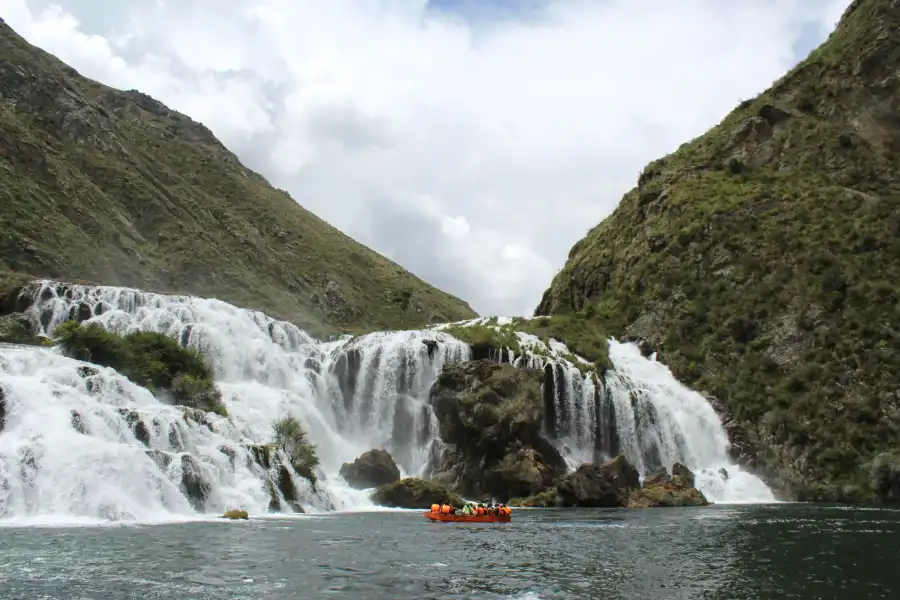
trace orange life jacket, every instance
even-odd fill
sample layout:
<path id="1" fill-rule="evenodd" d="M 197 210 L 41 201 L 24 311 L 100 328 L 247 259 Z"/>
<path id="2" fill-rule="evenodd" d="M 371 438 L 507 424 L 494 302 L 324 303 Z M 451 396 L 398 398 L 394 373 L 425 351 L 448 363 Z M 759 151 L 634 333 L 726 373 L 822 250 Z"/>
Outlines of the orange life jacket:
<path id="1" fill-rule="evenodd" d="M 431 512 L 433 513 L 437 513 L 440 512 L 440 505 L 436 504 L 432 504 L 431 508 Z"/>
<path id="2" fill-rule="evenodd" d="M 444 514 L 449 514 L 450 512 L 450 506 L 448 505 L 442 505 L 440 511 Z"/>

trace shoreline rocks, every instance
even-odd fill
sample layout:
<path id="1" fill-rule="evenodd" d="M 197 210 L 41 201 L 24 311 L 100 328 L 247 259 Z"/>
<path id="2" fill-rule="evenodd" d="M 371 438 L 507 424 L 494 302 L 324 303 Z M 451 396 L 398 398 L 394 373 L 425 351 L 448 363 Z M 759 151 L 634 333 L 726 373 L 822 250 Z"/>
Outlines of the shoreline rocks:
<path id="1" fill-rule="evenodd" d="M 380 486 L 370 496 L 375 504 L 386 507 L 416 509 L 429 509 L 432 504 L 449 504 L 460 507 L 464 504 L 462 498 L 452 493 L 445 487 L 436 482 L 415 478 L 406 478 L 396 482 Z"/>
<path id="2" fill-rule="evenodd" d="M 368 489 L 400 481 L 400 471 L 390 453 L 381 449 L 372 449 L 362 454 L 352 463 L 343 463 L 338 474 L 354 489 Z"/>

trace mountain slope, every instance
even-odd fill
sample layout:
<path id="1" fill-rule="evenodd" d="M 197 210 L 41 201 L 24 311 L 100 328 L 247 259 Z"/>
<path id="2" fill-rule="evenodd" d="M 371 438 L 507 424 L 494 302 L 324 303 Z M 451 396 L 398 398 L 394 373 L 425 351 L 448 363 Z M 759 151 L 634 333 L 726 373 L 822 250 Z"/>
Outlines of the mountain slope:
<path id="1" fill-rule="evenodd" d="M 800 499 L 863 499 L 891 497 L 891 477 L 900 479 L 900 401 L 896 382 L 900 374 L 900 55 L 900 0 L 854 0 L 834 33 L 802 63 L 754 100 L 742 103 L 714 129 L 644 168 L 636 187 L 626 194 L 615 211 L 572 248 L 567 263 L 545 294 L 535 314 L 573 314 L 585 328 L 599 327 L 653 347 L 684 382 L 715 395 L 729 427 L 735 451 L 789 496 Z"/>
<path id="2" fill-rule="evenodd" d="M 298 205 L 294 200 L 245 167 L 203 126 L 137 91 L 121 92 L 80 76 L 75 70 L 25 41 L 0 19 L 0 270 L 57 278 L 75 278 L 109 284 L 218 297 L 241 306 L 258 309 L 315 330 L 401 328 L 474 317 L 475 313 L 463 301 L 433 288 L 389 260 L 353 240 Z"/>

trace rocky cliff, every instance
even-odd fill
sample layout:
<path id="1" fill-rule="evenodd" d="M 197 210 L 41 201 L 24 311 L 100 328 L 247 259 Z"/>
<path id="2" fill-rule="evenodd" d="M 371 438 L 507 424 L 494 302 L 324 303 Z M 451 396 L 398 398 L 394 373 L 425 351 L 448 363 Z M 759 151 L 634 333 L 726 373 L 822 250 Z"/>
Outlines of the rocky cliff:
<path id="1" fill-rule="evenodd" d="M 321 333 L 341 329 L 397 329 L 476 316 L 467 304 L 430 286 L 392 262 L 339 232 L 244 166 L 204 126 L 137 91 L 118 91 L 86 78 L 52 56 L 27 43 L 0 19 L 0 271 L 61 279 L 75 279 L 161 291 L 218 297 L 244 307 L 255 308 Z"/>
<path id="2" fill-rule="evenodd" d="M 567 263 L 546 292 L 535 314 L 572 316 L 586 329 L 602 328 L 616 336 L 637 339 L 660 356 L 685 383 L 713 394 L 729 429 L 736 454 L 788 495 L 798 499 L 845 500 L 889 499 L 897 484 L 887 474 L 900 472 L 895 454 L 900 447 L 900 400 L 895 382 L 900 374 L 900 120 L 900 0 L 854 0 L 829 39 L 800 64 L 756 98 L 741 103 L 712 130 L 647 166 L 615 211 L 572 248 Z"/>

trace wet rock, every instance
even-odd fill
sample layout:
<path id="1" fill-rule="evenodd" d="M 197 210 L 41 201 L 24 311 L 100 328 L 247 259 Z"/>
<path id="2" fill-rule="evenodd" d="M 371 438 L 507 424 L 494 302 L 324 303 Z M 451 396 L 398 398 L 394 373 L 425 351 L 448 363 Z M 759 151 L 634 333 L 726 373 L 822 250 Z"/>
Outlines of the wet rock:
<path id="1" fill-rule="evenodd" d="M 72 409 L 71 414 L 70 422 L 72 427 L 78 432 L 82 434 L 87 434 L 87 429 L 84 423 L 81 415 L 76 411 Z"/>
<path id="2" fill-rule="evenodd" d="M 77 372 L 80 377 L 85 379 L 91 377 L 95 376 L 99 374 L 99 370 L 96 368 L 84 365 L 77 368 Z"/>
<path id="3" fill-rule="evenodd" d="M 392 457 L 387 451 L 380 449 L 373 449 L 364 453 L 352 463 L 344 463 L 340 469 L 339 473 L 347 482 L 352 487 L 356 489 L 366 489 L 396 482 L 400 479 L 400 471 Z"/>
<path id="4" fill-rule="evenodd" d="M 236 456 L 236 452 L 234 448 L 227 446 L 223 445 L 218 448 L 219 452 L 220 452 L 227 457 L 232 468 L 233 469 L 235 465 Z"/>
<path id="5" fill-rule="evenodd" d="M 710 504 L 704 495 L 694 487 L 695 483 L 695 477 L 693 472 L 681 463 L 676 463 L 672 466 L 671 475 L 664 470 L 655 473 L 647 477 L 642 488 L 630 492 L 627 504 L 628 508 L 668 507 L 683 506 L 704 506 Z"/>
<path id="6" fill-rule="evenodd" d="M 872 463 L 870 474 L 871 484 L 880 501 L 894 503 L 900 502 L 900 455 L 885 452 L 876 456 Z"/>
<path id="7" fill-rule="evenodd" d="M 252 462 L 267 470 L 271 468 L 273 455 L 275 450 L 275 446 L 271 444 L 249 444 L 244 447 L 249 451 Z"/>
<path id="8" fill-rule="evenodd" d="M 5 316 L 0 316 L 0 343 L 5 343 L 27 345 L 42 345 L 44 338 L 34 334 L 34 327 L 30 320 L 26 315 L 19 313 L 15 313 Z"/>
<path id="9" fill-rule="evenodd" d="M 382 506 L 415 509 L 428 509 L 433 504 L 451 504 L 455 506 L 462 506 L 462 499 L 458 496 L 449 492 L 447 488 L 437 483 L 416 478 L 407 478 L 396 482 L 378 487 L 372 494 L 371 498 L 374 503 Z"/>
<path id="10" fill-rule="evenodd" d="M 289 470 L 285 465 L 279 465 L 277 472 L 277 487 L 281 494 L 288 503 L 299 501 L 298 493 Z"/>
<path id="11" fill-rule="evenodd" d="M 2 432 L 5 426 L 6 422 L 7 411 L 6 404 L 6 393 L 4 388 L 0 385 L 0 432 Z"/>
<path id="12" fill-rule="evenodd" d="M 486 494 L 501 501 L 538 494 L 553 486 L 565 473 L 566 465 L 556 448 L 541 435 L 546 407 L 541 387 L 543 372 L 539 370 L 519 368 L 489 360 L 480 360 L 445 367 L 432 389 L 430 401 L 438 419 L 440 436 L 445 445 L 433 475 L 434 480 L 467 497 L 476 497 Z"/>
<path id="13" fill-rule="evenodd" d="M 148 427 L 141 419 L 134 424 L 132 430 L 135 437 L 138 441 L 146 446 L 149 446 L 150 440 L 150 433 Z"/>
<path id="14" fill-rule="evenodd" d="M 599 507 L 620 507 L 626 505 L 630 493 L 640 487 L 639 475 L 635 467 L 628 462 L 624 455 L 620 455 L 603 465 L 591 463 L 583 464 L 573 473 L 567 475 L 557 487 L 560 496 L 566 506 Z"/>
<path id="15" fill-rule="evenodd" d="M 171 464 L 173 457 L 170 453 L 154 449 L 145 451 L 146 455 L 154 461 L 159 469 L 163 471 L 167 470 Z"/>
<path id="16" fill-rule="evenodd" d="M 205 503 L 208 498 L 211 488 L 210 484 L 204 478 L 200 465 L 196 459 L 189 455 L 183 455 L 181 461 L 182 472 L 181 485 L 181 489 L 194 509 L 199 512 L 203 511 Z"/>
<path id="17" fill-rule="evenodd" d="M 723 477 L 723 479 L 727 480 L 731 477 L 730 476 L 728 472 L 725 468 L 720 468 L 718 471 L 719 475 Z"/>
<path id="18" fill-rule="evenodd" d="M 511 498 L 508 506 L 519 507 L 552 508 L 564 506 L 563 500 L 556 490 L 549 490 L 538 494 L 523 498 Z"/>
<path id="19" fill-rule="evenodd" d="M 245 510 L 228 510 L 223 514 L 223 518 L 234 520 L 242 519 L 244 520 L 249 519 L 249 513 Z"/>
<path id="20" fill-rule="evenodd" d="M 433 359 L 438 349 L 438 342 L 435 340 L 426 339 L 421 342 L 426 346 L 428 355 L 430 359 Z"/>

